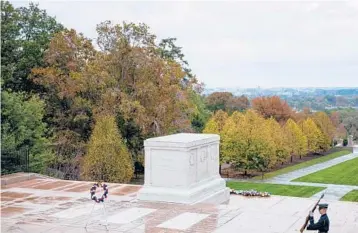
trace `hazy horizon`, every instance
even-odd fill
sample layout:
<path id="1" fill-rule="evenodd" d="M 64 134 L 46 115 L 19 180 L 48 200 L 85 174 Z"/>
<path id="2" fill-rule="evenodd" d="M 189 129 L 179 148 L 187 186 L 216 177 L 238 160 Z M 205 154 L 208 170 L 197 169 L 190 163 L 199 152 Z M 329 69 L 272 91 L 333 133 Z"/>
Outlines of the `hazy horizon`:
<path id="1" fill-rule="evenodd" d="M 317 2 L 300 1 L 260 2 L 245 1 L 233 2 L 162 2 L 86 1 L 40 1 L 39 6 L 53 16 L 66 27 L 75 29 L 91 39 L 96 38 L 95 25 L 106 20 L 111 20 L 115 23 L 128 22 L 144 22 L 150 27 L 152 32 L 160 39 L 171 37 L 177 38 L 177 45 L 183 47 L 183 51 L 190 66 L 200 81 L 204 82 L 207 88 L 216 88 L 228 86 L 273 88 L 278 87 L 313 87 L 322 86 L 329 87 L 358 85 L 358 2 L 351 1 Z M 28 1 L 11 1 L 16 6 L 28 6 Z"/>
<path id="2" fill-rule="evenodd" d="M 254 88 L 267 89 L 289 88 L 301 89 L 306 88 L 326 89 L 355 89 L 357 88 L 358 90 L 358 85 L 356 86 L 274 86 L 270 87 L 270 86 L 265 87 L 259 86 L 246 86 L 248 87 L 242 86 L 220 86 L 210 87 L 206 85 L 205 84 L 205 88 L 208 89 L 238 89 L 236 88 L 243 89 L 250 89 Z"/>

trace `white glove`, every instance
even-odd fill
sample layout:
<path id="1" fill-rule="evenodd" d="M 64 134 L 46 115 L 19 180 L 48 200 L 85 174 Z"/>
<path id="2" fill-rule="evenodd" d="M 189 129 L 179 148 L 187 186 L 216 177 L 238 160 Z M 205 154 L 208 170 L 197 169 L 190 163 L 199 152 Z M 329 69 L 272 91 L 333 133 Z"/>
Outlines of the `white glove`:
<path id="1" fill-rule="evenodd" d="M 311 217 L 313 217 L 313 212 L 311 210 L 309 213 L 310 218 Z"/>

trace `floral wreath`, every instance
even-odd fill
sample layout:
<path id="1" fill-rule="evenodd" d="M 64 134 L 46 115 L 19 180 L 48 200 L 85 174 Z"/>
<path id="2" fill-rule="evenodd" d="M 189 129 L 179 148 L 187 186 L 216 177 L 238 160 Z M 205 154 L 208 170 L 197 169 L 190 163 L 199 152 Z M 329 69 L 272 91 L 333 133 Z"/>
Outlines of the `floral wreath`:
<path id="1" fill-rule="evenodd" d="M 232 189 L 230 190 L 230 194 L 232 194 L 246 196 L 254 196 L 265 197 L 269 197 L 272 195 L 268 192 L 261 192 L 254 190 L 237 190 Z"/>
<path id="2" fill-rule="evenodd" d="M 91 187 L 90 192 L 91 196 L 91 200 L 93 200 L 98 203 L 103 202 L 104 202 L 104 199 L 106 199 L 108 195 L 108 190 L 109 192 L 108 186 L 105 184 L 101 184 L 103 183 L 99 182 L 97 183 L 96 183 Z M 103 193 L 101 197 L 99 198 L 95 195 L 96 191 L 96 190 L 98 187 L 102 187 L 103 191 Z"/>

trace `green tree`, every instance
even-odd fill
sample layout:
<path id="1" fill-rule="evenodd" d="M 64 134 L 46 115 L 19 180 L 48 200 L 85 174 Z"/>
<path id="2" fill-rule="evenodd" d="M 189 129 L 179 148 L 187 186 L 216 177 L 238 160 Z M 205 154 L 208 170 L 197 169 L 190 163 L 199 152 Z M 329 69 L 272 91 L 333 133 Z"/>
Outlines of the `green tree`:
<path id="1" fill-rule="evenodd" d="M 190 100 L 193 104 L 195 107 L 195 111 L 192 116 L 191 123 L 192 126 L 195 132 L 200 133 L 204 130 L 206 122 L 207 122 L 211 115 L 211 112 L 207 109 L 204 101 L 204 97 L 200 95 L 197 91 L 193 90 L 191 91 L 190 92 Z"/>
<path id="2" fill-rule="evenodd" d="M 133 175 L 133 164 L 131 156 L 122 139 L 118 130 L 114 116 L 106 115 L 98 117 L 88 145 L 88 152 L 84 158 L 84 162 L 82 167 L 84 178 L 92 180 L 102 180 L 108 182 L 113 182 L 124 183 L 129 182 Z"/>
<path id="3" fill-rule="evenodd" d="M 1 96 L 2 99 L 1 104 L 1 117 L 2 121 L 1 126 L 1 143 L 2 155 L 13 156 L 19 151 L 21 151 L 25 148 L 29 150 L 30 158 L 30 170 L 36 172 L 43 172 L 44 169 L 53 157 L 51 152 L 49 149 L 49 143 L 45 136 L 47 129 L 45 123 L 43 122 L 44 110 L 44 102 L 40 100 L 37 96 L 33 96 L 30 98 L 25 98 L 24 94 L 18 93 L 14 93 L 6 91 L 2 91 Z M 6 170 L 8 167 L 12 167 L 13 164 L 6 164 L 4 160 L 2 165 L 2 170 Z"/>
<path id="4" fill-rule="evenodd" d="M 187 74 L 188 78 L 192 78 L 194 77 L 188 63 L 184 58 L 185 57 L 183 53 L 182 52 L 182 48 L 177 46 L 175 43 L 177 39 L 175 38 L 165 38 L 167 39 L 162 39 L 158 46 L 158 51 L 160 54 L 162 58 L 178 62 L 182 67 L 184 72 Z M 184 81 L 186 81 L 186 78 L 184 78 Z"/>
<path id="5" fill-rule="evenodd" d="M 133 119 L 130 119 L 126 120 L 119 114 L 117 114 L 116 118 L 116 122 L 124 141 L 128 149 L 132 156 L 135 161 L 139 158 L 137 157 L 142 154 L 143 147 L 143 143 L 145 138 L 140 128 L 135 122 Z"/>
<path id="6" fill-rule="evenodd" d="M 20 51 L 18 51 L 19 45 L 20 44 L 18 38 L 20 34 L 20 27 L 19 23 L 20 16 L 18 11 L 14 9 L 14 7 L 7 1 L 1 1 L 1 76 L 2 82 L 9 83 L 13 80 L 13 74 L 16 69 L 16 63 L 18 59 Z"/>
<path id="7" fill-rule="evenodd" d="M 341 117 L 342 121 L 342 123 L 347 131 L 349 135 L 353 135 L 353 139 L 356 140 L 358 140 L 358 112 L 357 110 L 355 111 L 349 111 L 351 112 L 345 111 L 343 112 Z"/>
<path id="8" fill-rule="evenodd" d="M 32 68 L 40 67 L 44 65 L 44 54 L 53 35 L 63 29 L 62 25 L 56 22 L 55 18 L 47 15 L 46 11 L 38 8 L 38 5 L 31 3 L 30 2 L 29 7 L 22 7 L 14 9 L 10 3 L 6 1 L 1 1 L 1 13 L 2 19 L 1 38 L 2 44 L 1 49 L 2 73 L 2 77 L 5 89 L 10 89 L 13 91 L 24 91 L 28 92 L 33 91 L 40 91 L 40 87 L 34 84 L 28 77 Z"/>

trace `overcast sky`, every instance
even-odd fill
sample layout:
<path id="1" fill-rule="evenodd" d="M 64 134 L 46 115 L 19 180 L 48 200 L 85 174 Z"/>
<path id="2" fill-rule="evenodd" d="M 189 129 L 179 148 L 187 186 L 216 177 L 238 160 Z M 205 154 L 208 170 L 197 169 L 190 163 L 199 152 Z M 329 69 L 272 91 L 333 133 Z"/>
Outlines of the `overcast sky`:
<path id="1" fill-rule="evenodd" d="M 132 22 L 143 22 L 150 26 L 151 30 L 159 39 L 176 36 L 178 45 L 183 47 L 183 51 L 193 71 L 202 82 L 208 87 L 329 87 L 337 86 L 342 87 L 358 86 L 358 1 L 334 1 L 228 1 L 224 2 L 202 1 L 195 2 L 171 1 L 101 1 L 37 1 L 42 9 L 46 9 L 49 14 L 55 17 L 68 28 L 73 28 L 91 38 L 96 38 L 95 25 L 105 20 L 111 20 L 117 24 L 123 21 Z M 27 5 L 29 1 L 10 1 L 16 6 L 22 6 Z"/>

